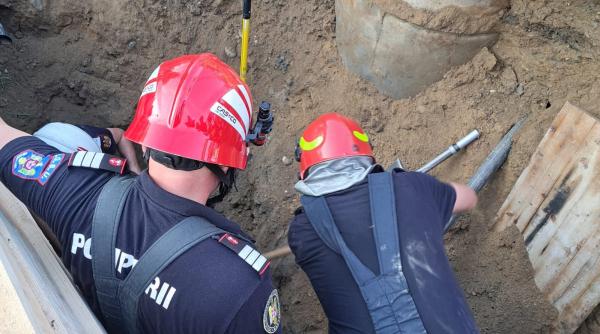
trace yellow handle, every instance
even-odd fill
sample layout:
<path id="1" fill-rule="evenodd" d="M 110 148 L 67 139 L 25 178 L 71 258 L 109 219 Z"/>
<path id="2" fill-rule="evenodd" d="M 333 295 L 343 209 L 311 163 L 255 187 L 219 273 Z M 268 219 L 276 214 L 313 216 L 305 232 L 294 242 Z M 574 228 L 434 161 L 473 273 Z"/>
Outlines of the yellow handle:
<path id="1" fill-rule="evenodd" d="M 250 19 L 243 19 L 242 24 L 242 35 L 241 52 L 240 75 L 242 81 L 246 82 L 246 78 L 248 63 L 248 51 L 249 47 L 250 29 Z"/>

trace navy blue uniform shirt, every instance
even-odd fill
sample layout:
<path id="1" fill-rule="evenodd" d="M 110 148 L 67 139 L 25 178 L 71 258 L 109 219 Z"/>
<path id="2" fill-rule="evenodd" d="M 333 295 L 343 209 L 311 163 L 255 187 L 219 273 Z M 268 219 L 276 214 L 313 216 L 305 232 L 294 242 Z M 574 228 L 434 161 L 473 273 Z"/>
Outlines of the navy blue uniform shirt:
<path id="1" fill-rule="evenodd" d="M 278 299 L 268 271 L 262 276 L 233 252 L 214 239 L 208 239 L 195 246 L 179 257 L 160 273 L 140 297 L 138 321 L 144 333 L 249 333 L 280 332 Z M 69 154 L 64 154 L 34 137 L 24 137 L 13 140 L 0 151 L 0 180 L 26 205 L 47 222 L 60 241 L 63 249 L 62 261 L 94 311 L 100 314 L 93 280 L 90 249 L 92 217 L 99 194 L 103 186 L 114 174 L 97 170 L 67 167 Z M 188 216 L 201 216 L 222 229 L 231 233 L 242 234 L 241 228 L 210 208 L 167 192 L 156 185 L 147 173 L 142 173 L 135 181 L 125 205 L 117 237 L 116 261 L 117 275 L 123 279 L 147 248 L 172 226 Z"/>
<path id="2" fill-rule="evenodd" d="M 473 333 L 477 331 L 470 309 L 456 280 L 446 255 L 443 240 L 443 227 L 451 216 L 456 197 L 454 188 L 425 174 L 413 172 L 393 173 L 395 189 L 399 239 L 404 274 L 422 321 L 428 333 Z M 373 324 L 360 291 L 342 257 L 327 247 L 321 240 L 308 220 L 301 208 L 291 223 L 288 237 L 290 246 L 296 257 L 296 261 L 307 274 L 328 318 L 331 333 L 373 333 Z M 379 275 L 379 268 L 371 224 L 368 184 L 366 180 L 350 188 L 325 196 L 335 222 L 347 245 L 370 270 Z"/>

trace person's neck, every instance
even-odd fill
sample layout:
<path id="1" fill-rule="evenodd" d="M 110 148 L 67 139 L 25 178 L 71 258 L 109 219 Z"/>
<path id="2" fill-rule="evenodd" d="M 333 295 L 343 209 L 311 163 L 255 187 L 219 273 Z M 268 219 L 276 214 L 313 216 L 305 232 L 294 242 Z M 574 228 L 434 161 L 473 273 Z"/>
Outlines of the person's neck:
<path id="1" fill-rule="evenodd" d="M 161 188 L 166 191 L 173 194 L 196 202 L 205 205 L 209 197 L 218 185 L 218 178 L 206 168 L 193 171 L 183 171 L 171 169 L 149 158 L 148 168 L 148 172 L 153 181 Z"/>

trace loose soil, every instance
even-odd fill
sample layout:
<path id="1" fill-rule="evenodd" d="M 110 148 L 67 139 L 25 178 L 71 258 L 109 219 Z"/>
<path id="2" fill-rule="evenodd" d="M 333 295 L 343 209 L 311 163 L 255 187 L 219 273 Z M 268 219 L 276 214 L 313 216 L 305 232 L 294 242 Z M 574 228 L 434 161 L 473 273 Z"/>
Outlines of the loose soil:
<path id="1" fill-rule="evenodd" d="M 423 9 L 418 9 L 403 1 L 393 0 L 373 0 L 374 3 L 385 12 L 395 15 L 401 19 L 421 27 L 432 30 L 452 33 L 469 34 L 490 33 L 497 25 L 498 19 L 505 14 L 505 10 L 508 6 L 508 0 L 497 0 L 490 2 L 488 6 L 482 7 L 474 6 L 461 8 L 454 6 L 445 7 L 439 10 Z"/>
<path id="2" fill-rule="evenodd" d="M 287 224 L 299 202 L 293 188 L 296 177 L 296 164 L 290 163 L 296 141 L 303 127 L 320 114 L 334 110 L 358 119 L 371 135 L 378 161 L 386 166 L 399 156 L 409 169 L 417 168 L 475 127 L 484 135 L 476 143 L 432 172 L 443 180 L 465 182 L 512 123 L 525 115 L 529 118 L 515 140 L 509 160 L 480 195 L 479 207 L 467 216 L 447 235 L 447 249 L 453 266 L 483 333 L 547 333 L 557 313 L 537 290 L 522 239 L 515 227 L 499 234 L 490 231 L 496 213 L 559 109 L 568 100 L 600 117 L 600 33 L 600 3 L 596 0 L 513 0 L 496 28 L 501 34 L 495 47 L 482 50 L 470 63 L 451 69 L 443 79 L 415 97 L 396 101 L 379 93 L 372 84 L 345 70 L 336 51 L 334 0 L 255 0 L 253 7 L 249 81 L 257 105 L 263 98 L 272 102 L 276 113 L 276 128 L 267 147 L 253 149 L 249 168 L 239 176 L 238 191 L 217 208 L 244 226 L 257 240 L 262 250 L 269 250 L 286 243 Z M 241 6 L 238 0 L 193 1 L 179 0 L 82 1 L 0 0 L 0 21 L 15 38 L 13 46 L 0 45 L 0 115 L 12 125 L 31 132 L 49 120 L 126 127 L 130 120 L 143 85 L 152 70 L 163 60 L 186 53 L 213 52 L 237 69 Z M 290 257 L 273 262 L 273 275 L 282 300 L 284 333 L 326 333 L 327 322 L 307 279 Z M 579 332 L 600 333 L 597 319 L 593 315 Z"/>

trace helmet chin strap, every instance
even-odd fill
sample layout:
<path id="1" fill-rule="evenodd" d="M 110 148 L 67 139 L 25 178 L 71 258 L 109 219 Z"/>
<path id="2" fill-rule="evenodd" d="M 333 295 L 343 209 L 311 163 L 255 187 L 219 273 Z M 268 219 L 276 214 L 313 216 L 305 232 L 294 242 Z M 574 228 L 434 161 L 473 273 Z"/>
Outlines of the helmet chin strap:
<path id="1" fill-rule="evenodd" d="M 208 199 L 206 205 L 212 208 L 216 204 L 222 201 L 229 192 L 231 191 L 232 187 L 236 188 L 235 184 L 236 168 L 229 168 L 227 172 L 223 172 L 223 171 L 219 165 L 211 164 L 204 165 L 214 174 L 219 178 L 219 187 L 217 195 L 214 196 Z"/>
<path id="2" fill-rule="evenodd" d="M 227 172 L 224 172 L 219 165 L 207 163 L 177 156 L 160 151 L 148 148 L 144 154 L 144 158 L 147 164 L 149 158 L 171 169 L 177 170 L 190 171 L 198 170 L 205 167 L 218 177 L 219 183 L 218 193 L 214 196 L 208 199 L 206 205 L 207 206 L 212 208 L 216 204 L 222 201 L 235 185 L 236 168 L 229 168 Z"/>

